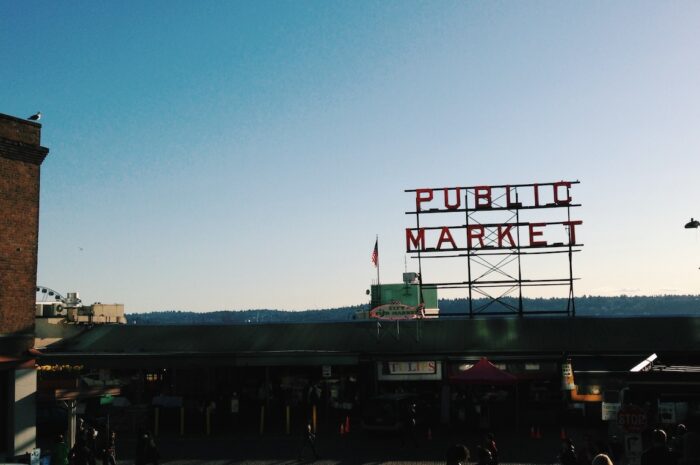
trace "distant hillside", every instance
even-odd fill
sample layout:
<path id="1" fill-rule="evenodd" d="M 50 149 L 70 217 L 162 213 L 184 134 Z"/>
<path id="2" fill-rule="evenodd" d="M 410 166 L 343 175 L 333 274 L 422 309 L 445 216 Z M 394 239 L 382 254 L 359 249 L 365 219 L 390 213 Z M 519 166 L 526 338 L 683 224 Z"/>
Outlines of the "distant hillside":
<path id="1" fill-rule="evenodd" d="M 321 310 L 285 311 L 264 309 L 258 310 L 226 310 L 210 312 L 170 311 L 160 311 L 126 315 L 130 324 L 176 325 L 217 324 L 274 323 L 309 322 L 351 321 L 356 313 L 369 308 L 366 304 Z M 603 317 L 640 316 L 700 315 L 700 296 L 696 295 L 674 296 L 627 296 L 607 297 L 585 296 L 575 299 L 577 316 L 599 316 Z M 566 299 L 554 298 L 552 299 L 523 299 L 524 310 L 566 310 Z M 447 299 L 438 301 L 442 316 L 468 313 L 468 301 L 464 299 Z M 483 299 L 474 299 L 473 306 L 476 310 L 488 302 Z M 492 304 L 487 311 L 504 311 L 505 307 L 499 304 Z M 517 299 L 504 297 L 503 301 L 511 305 L 517 305 Z"/>
<path id="2" fill-rule="evenodd" d="M 366 305 L 358 305 L 331 309 L 294 311 L 286 311 L 265 309 L 255 310 L 227 310 L 208 312 L 174 311 L 159 311 L 136 314 L 127 314 L 128 323 L 165 325 L 176 324 L 190 325 L 197 324 L 233 324 L 256 323 L 322 322 L 335 321 L 350 321 L 356 312 L 366 309 Z"/>

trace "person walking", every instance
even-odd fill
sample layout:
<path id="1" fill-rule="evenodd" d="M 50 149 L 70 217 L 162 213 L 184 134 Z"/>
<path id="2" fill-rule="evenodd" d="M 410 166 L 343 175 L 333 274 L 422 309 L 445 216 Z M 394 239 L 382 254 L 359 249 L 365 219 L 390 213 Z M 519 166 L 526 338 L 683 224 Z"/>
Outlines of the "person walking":
<path id="1" fill-rule="evenodd" d="M 486 448 L 482 446 L 477 446 L 476 450 L 477 460 L 477 465 L 491 465 L 493 458 L 490 451 Z"/>
<path id="2" fill-rule="evenodd" d="M 111 432 L 110 436 L 107 441 L 107 443 L 103 452 L 103 465 L 116 465 L 116 432 Z"/>
<path id="3" fill-rule="evenodd" d="M 684 449 L 684 440 L 687 430 L 686 426 L 683 424 L 678 424 L 676 427 L 676 434 L 670 442 L 670 448 L 674 455 L 679 461 L 684 455 L 683 451 Z"/>
<path id="4" fill-rule="evenodd" d="M 484 435 L 483 443 L 483 447 L 489 451 L 491 455 L 491 460 L 490 465 L 498 465 L 498 450 L 495 439 L 493 433 L 488 433 Z"/>
<path id="5" fill-rule="evenodd" d="M 87 443 L 86 439 L 83 434 L 78 434 L 76 440 L 76 442 L 69 454 L 69 461 L 74 465 L 89 465 L 89 461 L 90 451 L 86 443 Z"/>
<path id="6" fill-rule="evenodd" d="M 140 432 L 137 441 L 135 459 L 135 465 L 144 465 L 149 464 L 158 465 L 160 459 L 160 455 L 154 440 L 150 432 Z"/>
<path id="7" fill-rule="evenodd" d="M 145 432 L 140 429 L 137 434 L 135 451 L 134 458 L 134 465 L 143 465 L 145 462 L 146 438 Z"/>
<path id="8" fill-rule="evenodd" d="M 301 461 L 305 450 L 308 446 L 310 448 L 313 454 L 315 459 L 318 460 L 319 456 L 316 450 L 315 444 L 316 442 L 316 435 L 313 433 L 312 428 L 310 423 L 307 424 L 303 432 L 302 440 L 300 448 L 298 455 L 298 461 Z"/>
<path id="9" fill-rule="evenodd" d="M 570 439 L 566 439 L 562 441 L 562 449 L 559 458 L 561 465 L 577 465 L 578 460 L 577 457 L 573 441 Z"/>
<path id="10" fill-rule="evenodd" d="M 418 447 L 417 434 L 416 436 L 417 431 L 418 421 L 417 406 L 415 402 L 412 402 L 409 407 L 408 414 L 408 419 L 407 423 L 409 440 L 410 440 Z"/>
<path id="11" fill-rule="evenodd" d="M 667 444 L 667 436 L 664 430 L 660 429 L 654 429 L 652 432 L 652 447 L 642 454 L 641 461 L 642 465 L 675 465 L 677 461 L 677 457 L 672 453 Z"/>
<path id="12" fill-rule="evenodd" d="M 465 445 L 461 444 L 456 444 L 448 448 L 446 455 L 446 465 L 467 465 L 469 460 L 469 450 Z"/>
<path id="13" fill-rule="evenodd" d="M 145 463 L 148 464 L 159 465 L 160 455 L 152 434 L 147 431 L 145 441 L 146 439 L 145 454 Z"/>
<path id="14" fill-rule="evenodd" d="M 234 432 L 238 432 L 240 401 L 237 392 L 233 391 L 230 401 L 230 413 L 231 425 Z"/>
<path id="15" fill-rule="evenodd" d="M 411 444 L 415 447 L 419 447 L 419 443 L 417 435 L 417 429 L 418 421 L 417 406 L 415 402 L 411 402 L 411 404 L 406 407 L 404 411 L 399 412 L 401 422 L 401 426 L 399 431 L 401 443 L 401 447 L 407 444 Z"/>
<path id="16" fill-rule="evenodd" d="M 87 440 L 86 444 L 88 451 L 88 463 L 91 465 L 96 465 L 100 449 L 98 445 L 98 433 L 97 428 L 91 427 L 87 429 Z"/>
<path id="17" fill-rule="evenodd" d="M 69 451 L 68 447 L 65 442 L 62 434 L 59 434 L 56 439 L 56 441 L 52 449 L 51 456 L 51 464 L 56 465 L 69 465 Z"/>
<path id="18" fill-rule="evenodd" d="M 583 447 L 580 447 L 577 454 L 579 461 L 580 465 L 587 465 L 591 464 L 594 457 L 603 452 L 602 450 L 599 450 L 593 440 L 592 436 L 589 434 L 584 434 L 584 442 Z"/>
<path id="19" fill-rule="evenodd" d="M 593 459 L 591 463 L 593 465 L 613 465 L 613 463 L 609 456 L 605 454 L 597 454 Z"/>

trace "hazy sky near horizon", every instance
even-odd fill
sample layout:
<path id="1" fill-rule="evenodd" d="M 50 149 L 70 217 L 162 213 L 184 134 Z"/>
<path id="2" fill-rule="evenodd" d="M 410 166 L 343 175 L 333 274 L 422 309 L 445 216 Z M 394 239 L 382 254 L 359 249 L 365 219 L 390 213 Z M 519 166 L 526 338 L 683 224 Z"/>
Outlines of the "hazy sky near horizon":
<path id="1" fill-rule="evenodd" d="M 576 295 L 700 293 L 700 231 L 682 228 L 691 216 L 700 217 L 698 174 L 700 170 L 700 2 L 549 2 L 280 1 L 0 2 L 0 112 L 23 117 L 42 110 L 42 144 L 51 149 L 42 169 L 38 283 L 63 292 L 79 290 L 84 301 L 123 302 L 128 312 L 170 309 L 195 310 L 266 308 L 291 309 L 324 308 L 366 302 L 365 290 L 376 276 L 369 257 L 378 233 L 382 282 L 399 282 L 404 268 L 404 229 L 414 224 L 404 213 L 414 204 L 406 188 L 580 180 L 573 190 L 584 250 L 575 257 Z M 464 263 L 434 268 L 426 279 L 465 280 Z M 549 264 L 533 262 L 529 271 L 547 273 Z M 551 295 L 548 290 L 530 290 L 528 295 Z"/>

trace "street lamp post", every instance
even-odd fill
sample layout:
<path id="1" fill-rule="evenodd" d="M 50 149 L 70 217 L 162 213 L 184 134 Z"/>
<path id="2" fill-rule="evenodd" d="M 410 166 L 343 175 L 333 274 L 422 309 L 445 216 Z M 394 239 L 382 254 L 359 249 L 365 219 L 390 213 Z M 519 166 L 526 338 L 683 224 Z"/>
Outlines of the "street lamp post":
<path id="1" fill-rule="evenodd" d="M 696 220 L 695 219 L 691 217 L 691 220 L 687 223 L 684 225 L 685 229 L 699 229 L 700 227 L 700 221 Z"/>

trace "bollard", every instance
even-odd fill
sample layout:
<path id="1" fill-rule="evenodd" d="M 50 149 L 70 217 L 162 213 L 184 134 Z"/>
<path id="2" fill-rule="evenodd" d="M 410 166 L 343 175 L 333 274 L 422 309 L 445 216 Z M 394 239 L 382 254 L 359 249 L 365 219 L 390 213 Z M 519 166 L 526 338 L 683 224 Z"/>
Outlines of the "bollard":
<path id="1" fill-rule="evenodd" d="M 206 411 L 206 434 L 208 437 L 211 433 L 211 406 L 207 406 Z"/>
<path id="2" fill-rule="evenodd" d="M 288 404 L 286 407 L 286 434 L 289 435 L 290 433 L 290 407 Z"/>
<path id="3" fill-rule="evenodd" d="M 185 427 L 184 421 L 185 417 L 185 409 L 184 407 L 180 407 L 180 434 L 181 436 L 184 435 Z"/>
<path id="4" fill-rule="evenodd" d="M 156 407 L 154 413 L 154 435 L 157 437 L 159 434 L 159 407 Z"/>
<path id="5" fill-rule="evenodd" d="M 259 433 L 262 435 L 264 431 L 265 409 L 265 405 L 261 406 L 260 415 L 260 422 Z"/>
<path id="6" fill-rule="evenodd" d="M 312 428 L 314 433 L 318 432 L 317 431 L 317 410 L 316 405 L 313 405 L 312 408 Z"/>

